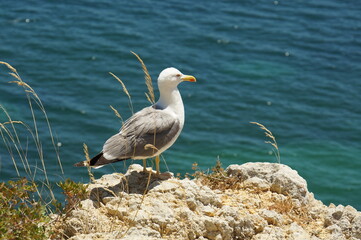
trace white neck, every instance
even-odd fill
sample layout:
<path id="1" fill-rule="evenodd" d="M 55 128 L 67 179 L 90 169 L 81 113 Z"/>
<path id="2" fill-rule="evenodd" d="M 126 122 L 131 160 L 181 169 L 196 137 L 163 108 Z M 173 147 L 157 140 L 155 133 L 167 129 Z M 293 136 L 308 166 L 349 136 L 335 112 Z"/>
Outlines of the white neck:
<path id="1" fill-rule="evenodd" d="M 160 96 L 160 97 L 157 103 L 155 104 L 157 108 L 163 109 L 169 111 L 174 114 L 175 114 L 179 117 L 181 122 L 181 126 L 183 126 L 184 122 L 184 108 L 183 103 L 180 92 L 176 86 L 175 87 L 171 87 L 165 86 L 163 87 L 159 86 Z"/>

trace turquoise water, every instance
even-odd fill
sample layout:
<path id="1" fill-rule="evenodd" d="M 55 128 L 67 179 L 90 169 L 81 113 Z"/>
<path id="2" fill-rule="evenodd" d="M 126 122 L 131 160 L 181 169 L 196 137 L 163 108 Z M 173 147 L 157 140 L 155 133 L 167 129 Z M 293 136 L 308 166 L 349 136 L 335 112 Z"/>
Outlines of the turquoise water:
<path id="1" fill-rule="evenodd" d="M 214 165 L 218 157 L 226 167 L 230 164 L 260 161 L 275 162 L 262 131 L 248 122 L 256 121 L 266 125 L 276 136 L 281 154 L 281 162 L 294 168 L 307 180 L 309 189 L 326 204 L 333 203 L 353 206 L 361 211 L 361 79 L 361 5 L 356 1 L 319 1 L 312 3 L 301 1 L 186 1 L 157 2 L 153 1 L 18 1 L 2 0 L 0 4 L 0 60 L 8 62 L 17 68 L 22 78 L 35 89 L 46 107 L 57 141 L 61 143 L 60 154 L 64 169 L 64 177 L 59 171 L 43 118 L 38 119 L 48 173 L 52 181 L 70 177 L 78 181 L 88 181 L 86 169 L 74 168 L 72 164 L 83 159 L 82 143 L 88 144 L 92 156 L 98 152 L 107 138 L 117 132 L 121 125 L 108 106 L 113 105 L 125 119 L 131 115 L 127 98 L 118 82 L 107 73 L 113 72 L 124 81 L 132 97 L 134 109 L 139 110 L 148 105 L 144 94 L 146 90 L 140 65 L 130 51 L 138 53 L 146 63 L 154 82 L 162 69 L 172 66 L 197 77 L 198 83 L 183 83 L 180 87 L 186 110 L 186 122 L 182 134 L 174 145 L 163 155 L 170 171 L 177 173 L 191 172 L 192 163 L 197 162 L 202 170 Z M 31 117 L 23 92 L 17 87 L 6 82 L 13 80 L 7 75 L 8 69 L 0 67 L 0 104 L 6 108 L 14 120 L 22 120 L 31 125 Z M 0 144 L 0 180 L 15 178 L 16 174 L 6 148 Z M 124 164 L 119 163 L 96 170 L 96 177 L 115 171 L 126 171 Z M 40 166 L 36 159 L 34 143 L 23 137 L 32 166 Z M 1 122 L 6 121 L 5 115 L 0 114 Z M 163 162 L 162 171 L 168 170 Z"/>

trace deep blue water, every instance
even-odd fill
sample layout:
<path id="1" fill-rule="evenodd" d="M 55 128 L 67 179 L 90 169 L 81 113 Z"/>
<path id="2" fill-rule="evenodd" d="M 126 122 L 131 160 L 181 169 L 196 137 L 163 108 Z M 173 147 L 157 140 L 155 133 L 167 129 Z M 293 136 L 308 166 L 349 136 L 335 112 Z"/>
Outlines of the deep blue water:
<path id="1" fill-rule="evenodd" d="M 1 0 L 0 5 L 0 61 L 6 61 L 15 67 L 23 79 L 35 89 L 45 105 L 57 142 L 61 142 L 60 153 L 65 175 L 60 174 L 44 120 L 39 114 L 38 121 L 48 172 L 53 182 L 69 177 L 77 181 L 88 181 L 86 169 L 74 168 L 72 164 L 83 159 L 83 143 L 87 144 L 92 155 L 100 151 L 105 140 L 116 132 L 122 124 L 108 107 L 114 105 L 125 119 L 131 115 L 127 98 L 120 85 L 108 72 L 113 72 L 124 81 L 131 95 L 135 111 L 149 105 L 145 96 L 146 88 L 140 64 L 130 51 L 138 53 L 147 65 L 154 82 L 162 69 L 172 66 L 197 77 L 198 83 L 183 83 L 180 87 L 186 111 L 186 124 L 177 142 L 163 154 L 170 171 L 177 173 L 191 172 L 192 163 L 197 162 L 201 169 L 211 168 L 218 157 L 226 168 L 229 164 L 261 161 L 276 162 L 261 130 L 248 122 L 256 121 L 265 125 L 276 135 L 281 155 L 281 162 L 295 169 L 307 180 L 309 189 L 326 204 L 333 203 L 353 206 L 361 210 L 361 19 L 361 6 L 358 1 L 323 0 L 315 2 L 299 1 L 163 1 L 47 1 L 43 0 L 23 1 Z M 6 82 L 13 80 L 5 67 L 0 66 L 0 102 L 15 120 L 21 120 L 31 125 L 31 115 L 22 89 Z M 15 178 L 16 174 L 9 154 L 4 145 L 0 145 L 0 181 Z M 23 137 L 30 163 L 35 167 L 41 167 L 35 153 L 36 147 L 32 141 Z M 115 171 L 126 171 L 124 164 L 119 163 L 95 171 L 96 177 Z M 0 113 L 1 123 L 8 120 Z M 162 171 L 167 169 L 163 162 Z M 39 178 L 43 175 L 37 170 Z"/>

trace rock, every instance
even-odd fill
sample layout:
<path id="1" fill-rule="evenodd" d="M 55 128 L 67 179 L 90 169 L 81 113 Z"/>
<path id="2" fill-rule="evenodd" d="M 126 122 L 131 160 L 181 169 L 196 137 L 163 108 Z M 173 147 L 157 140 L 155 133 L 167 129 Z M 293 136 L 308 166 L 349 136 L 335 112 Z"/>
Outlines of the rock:
<path id="1" fill-rule="evenodd" d="M 245 187 L 249 187 L 254 189 L 258 189 L 262 191 L 264 191 L 269 190 L 271 186 L 270 183 L 265 180 L 258 177 L 253 177 L 246 179 L 243 183 Z"/>
<path id="2" fill-rule="evenodd" d="M 241 165 L 231 165 L 225 170 L 229 176 L 236 176 L 244 181 L 248 179 L 257 177 L 259 179 L 265 180 L 270 186 L 271 191 L 273 191 L 277 193 L 281 193 L 285 195 L 289 195 L 296 199 L 300 200 L 303 204 L 307 202 L 306 194 L 308 193 L 306 181 L 298 175 L 297 171 L 293 170 L 289 167 L 285 165 L 281 164 L 263 163 L 255 163 L 252 162 Z"/>
<path id="3" fill-rule="evenodd" d="M 201 212 L 205 215 L 211 217 L 215 216 L 215 209 L 212 207 L 208 205 L 205 206 L 204 205 L 201 209 Z"/>
<path id="4" fill-rule="evenodd" d="M 141 238 L 153 240 L 159 239 L 161 238 L 161 234 L 157 231 L 150 228 L 144 227 L 133 227 L 129 229 L 126 236 L 125 236 L 120 239 L 128 240 L 130 240 L 143 239 Z"/>
<path id="5" fill-rule="evenodd" d="M 350 206 L 334 205 L 326 206 L 314 198 L 313 194 L 308 192 L 305 180 L 299 176 L 297 172 L 282 164 L 260 163 L 249 163 L 241 165 L 232 165 L 227 168 L 227 176 L 217 180 L 233 182 L 234 186 L 225 184 L 226 188 L 215 189 L 201 178 L 195 180 L 170 178 L 171 174 L 167 174 L 160 177 L 155 176 L 155 172 L 142 173 L 143 167 L 136 164 L 131 165 L 125 175 L 117 173 L 106 175 L 88 185 L 89 199 L 83 200 L 79 206 L 70 212 L 62 224 L 62 229 L 65 236 L 71 240 L 120 239 L 196 239 L 229 240 L 233 239 L 252 240 L 298 240 L 361 239 L 361 213 Z M 51 218 L 56 220 L 56 215 Z"/>
<path id="6" fill-rule="evenodd" d="M 265 209 L 264 209 L 259 212 L 260 216 L 266 220 L 269 225 L 276 225 L 274 226 L 281 225 L 283 221 L 283 220 L 282 216 L 274 211 Z"/>
<path id="7" fill-rule="evenodd" d="M 356 209 L 351 206 L 349 206 L 349 205 L 345 207 L 343 212 L 343 216 L 349 220 L 351 223 L 355 217 L 358 216 L 358 213 Z"/>
<path id="8" fill-rule="evenodd" d="M 345 207 L 341 205 L 336 206 L 331 204 L 324 218 L 324 225 L 327 229 L 331 231 L 334 236 L 334 238 L 339 237 L 342 235 L 348 239 L 350 238 L 361 239 L 361 213 L 356 211 L 357 210 L 350 206 Z"/>
<path id="9" fill-rule="evenodd" d="M 356 217 L 352 220 L 351 235 L 353 238 L 357 239 L 361 239 L 361 213 L 359 212 L 357 217 Z"/>
<path id="10" fill-rule="evenodd" d="M 343 213 L 344 207 L 345 206 L 339 205 L 334 209 L 332 209 L 331 214 L 333 219 L 336 220 L 336 221 L 341 219 Z"/>
<path id="11" fill-rule="evenodd" d="M 327 230 L 331 232 L 331 236 L 330 239 L 335 240 L 344 240 L 346 239 L 344 235 L 343 236 L 341 228 L 338 225 L 334 224 L 332 225 L 328 227 L 327 226 Z"/>
<path id="12" fill-rule="evenodd" d="M 298 240 L 304 240 L 309 239 L 311 240 L 311 238 L 310 234 L 306 231 L 300 226 L 296 223 L 292 223 L 289 228 L 288 227 L 287 234 L 289 239 Z"/>
<path id="13" fill-rule="evenodd" d="M 286 240 L 285 233 L 285 232 L 282 228 L 278 227 L 266 227 L 262 233 L 256 235 L 251 239 L 254 240 L 266 240 L 264 239 L 271 240 Z M 308 239 L 303 239 L 306 240 Z"/>
<path id="14" fill-rule="evenodd" d="M 153 187 L 154 186 L 150 186 L 150 188 L 154 188 L 149 191 L 160 192 L 169 192 L 174 191 L 180 187 L 179 183 L 175 181 L 174 182 L 170 181 L 165 181 L 167 182 L 156 182 L 157 184 Z"/>

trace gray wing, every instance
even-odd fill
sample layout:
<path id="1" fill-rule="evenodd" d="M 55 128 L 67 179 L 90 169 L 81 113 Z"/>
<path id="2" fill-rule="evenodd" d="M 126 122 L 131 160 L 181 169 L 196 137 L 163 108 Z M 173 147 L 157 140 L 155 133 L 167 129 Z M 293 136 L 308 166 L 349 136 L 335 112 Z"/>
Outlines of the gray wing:
<path id="1" fill-rule="evenodd" d="M 129 119 L 125 123 L 121 129 L 121 131 L 107 140 L 103 147 L 103 153 L 105 157 L 110 160 L 112 159 L 143 158 L 149 157 L 157 153 L 157 149 L 161 149 L 175 138 L 180 129 L 180 124 L 179 120 L 160 109 L 156 109 L 151 106 L 143 109 L 135 114 Z M 146 144 L 150 144 L 156 148 L 149 147 L 146 149 Z"/>

